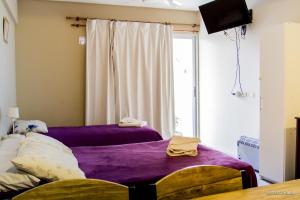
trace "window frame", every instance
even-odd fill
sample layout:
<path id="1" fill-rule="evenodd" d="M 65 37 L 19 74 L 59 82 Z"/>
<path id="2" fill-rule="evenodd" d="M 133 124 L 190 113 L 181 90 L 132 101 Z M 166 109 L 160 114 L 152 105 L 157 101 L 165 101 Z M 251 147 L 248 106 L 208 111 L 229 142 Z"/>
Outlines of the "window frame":
<path id="1" fill-rule="evenodd" d="M 194 49 L 193 58 L 193 66 L 194 64 L 193 71 L 193 88 L 194 92 L 193 99 L 193 133 L 194 137 L 200 138 L 200 85 L 199 76 L 200 78 L 199 61 L 199 35 L 198 33 L 186 32 L 182 33 L 178 32 L 174 32 L 173 35 L 173 39 L 192 39 L 193 41 L 193 51 Z"/>

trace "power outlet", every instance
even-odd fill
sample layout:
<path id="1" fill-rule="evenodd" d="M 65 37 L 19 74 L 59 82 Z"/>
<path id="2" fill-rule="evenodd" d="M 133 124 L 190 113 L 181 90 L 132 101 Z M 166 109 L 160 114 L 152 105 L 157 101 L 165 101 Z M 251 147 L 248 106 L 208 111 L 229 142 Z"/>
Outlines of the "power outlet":
<path id="1" fill-rule="evenodd" d="M 248 93 L 246 92 L 243 93 L 239 91 L 235 92 L 231 94 L 237 97 L 240 98 L 248 97 Z"/>

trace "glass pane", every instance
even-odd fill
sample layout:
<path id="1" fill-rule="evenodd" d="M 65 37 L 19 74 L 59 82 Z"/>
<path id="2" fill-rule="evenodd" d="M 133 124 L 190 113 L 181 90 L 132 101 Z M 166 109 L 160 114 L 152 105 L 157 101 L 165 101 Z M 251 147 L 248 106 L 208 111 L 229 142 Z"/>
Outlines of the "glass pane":
<path id="1" fill-rule="evenodd" d="M 194 117 L 193 107 L 194 101 L 194 60 L 193 62 L 194 56 L 193 57 L 194 49 L 194 42 L 193 38 L 173 38 L 173 54 L 174 72 L 175 106 L 176 128 L 177 134 L 188 137 L 194 137 L 194 127 L 193 123 Z"/>

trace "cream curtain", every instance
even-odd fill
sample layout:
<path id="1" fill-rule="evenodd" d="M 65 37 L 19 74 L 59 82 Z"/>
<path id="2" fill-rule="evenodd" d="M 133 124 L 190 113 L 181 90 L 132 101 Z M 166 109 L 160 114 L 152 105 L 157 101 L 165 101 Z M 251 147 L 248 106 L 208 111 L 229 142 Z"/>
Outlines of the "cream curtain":
<path id="1" fill-rule="evenodd" d="M 87 38 L 86 61 L 86 125 L 104 124 L 108 124 L 116 122 L 114 111 L 115 106 L 114 103 L 115 102 L 114 75 L 112 64 L 112 54 L 111 50 L 112 36 L 111 22 L 106 20 L 89 20 L 87 23 Z"/>
<path id="2" fill-rule="evenodd" d="M 131 117 L 147 121 L 149 125 L 159 131 L 166 138 L 170 137 L 174 132 L 175 125 L 172 59 L 172 30 L 171 26 L 167 25 L 148 23 L 128 22 L 111 22 L 99 20 L 90 20 L 87 26 L 87 79 L 86 124 L 116 123 L 123 117 Z"/>

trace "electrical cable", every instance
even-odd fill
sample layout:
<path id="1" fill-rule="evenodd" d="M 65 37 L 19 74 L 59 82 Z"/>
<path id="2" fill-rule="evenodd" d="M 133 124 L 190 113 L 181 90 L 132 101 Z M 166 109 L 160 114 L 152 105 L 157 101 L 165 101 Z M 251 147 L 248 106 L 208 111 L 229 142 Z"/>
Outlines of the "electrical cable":
<path id="1" fill-rule="evenodd" d="M 236 55 L 236 68 L 235 75 L 234 84 L 232 88 L 231 92 L 234 96 L 234 90 L 236 87 L 238 81 L 239 88 L 242 95 L 244 95 L 241 79 L 241 73 L 240 56 L 241 38 L 245 39 L 246 31 L 241 28 L 239 31 L 236 27 L 235 30 L 235 39 Z"/>

